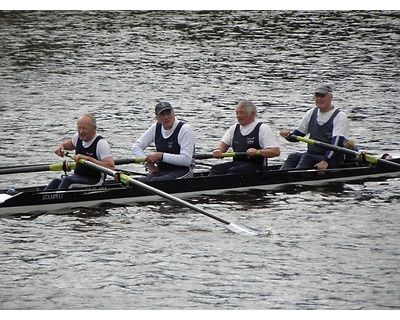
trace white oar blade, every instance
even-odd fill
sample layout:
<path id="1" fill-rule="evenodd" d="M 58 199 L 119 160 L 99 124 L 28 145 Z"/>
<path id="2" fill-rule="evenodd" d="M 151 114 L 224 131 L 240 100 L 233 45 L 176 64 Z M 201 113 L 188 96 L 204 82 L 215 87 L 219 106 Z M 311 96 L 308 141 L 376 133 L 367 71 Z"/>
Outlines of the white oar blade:
<path id="1" fill-rule="evenodd" d="M 0 203 L 2 203 L 9 199 L 10 198 L 14 197 L 12 195 L 4 194 L 0 194 Z"/>
<path id="2" fill-rule="evenodd" d="M 229 223 L 229 224 L 225 226 L 231 231 L 242 235 L 252 236 L 268 234 L 269 232 L 262 231 L 239 224 L 235 223 Z"/>

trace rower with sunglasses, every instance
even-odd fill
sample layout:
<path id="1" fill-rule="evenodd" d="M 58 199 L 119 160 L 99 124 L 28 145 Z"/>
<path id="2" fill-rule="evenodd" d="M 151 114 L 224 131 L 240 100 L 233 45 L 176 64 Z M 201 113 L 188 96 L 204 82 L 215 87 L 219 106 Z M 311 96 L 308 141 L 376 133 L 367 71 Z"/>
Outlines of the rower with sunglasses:
<path id="1" fill-rule="evenodd" d="M 328 143 L 341 147 L 344 146 L 349 137 L 349 123 L 347 115 L 341 110 L 332 105 L 333 91 L 331 86 L 325 84 L 318 87 L 315 91 L 315 107 L 307 111 L 297 128 L 292 132 L 289 130 L 282 130 L 279 134 L 289 141 L 296 142 L 290 139 L 291 134 L 304 137 L 309 134 L 311 139 Z M 323 148 L 312 144 L 308 144 L 307 152 L 298 152 L 290 154 L 281 168 L 282 170 L 293 169 L 302 169 L 314 167 L 318 170 L 323 170 L 336 167 L 344 162 L 344 156 L 339 152 Z"/>

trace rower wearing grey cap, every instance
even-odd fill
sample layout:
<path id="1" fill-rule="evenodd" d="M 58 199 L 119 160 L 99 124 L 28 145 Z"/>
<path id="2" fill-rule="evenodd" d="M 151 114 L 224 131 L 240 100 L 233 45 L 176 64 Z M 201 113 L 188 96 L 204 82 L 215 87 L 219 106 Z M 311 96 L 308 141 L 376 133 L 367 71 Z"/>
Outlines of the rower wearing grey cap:
<path id="1" fill-rule="evenodd" d="M 323 84 L 316 89 L 314 93 L 315 103 L 316 107 L 311 109 L 306 112 L 297 128 L 292 133 L 289 129 L 281 130 L 280 135 L 290 141 L 290 134 L 303 137 L 309 134 L 311 139 L 328 143 L 341 147 L 343 147 L 349 136 L 349 123 L 347 115 L 341 110 L 333 106 L 332 102 L 333 98 L 333 90 L 331 86 L 327 84 Z M 344 157 L 341 153 L 323 148 L 309 143 L 307 152 L 298 152 L 290 154 L 281 168 L 282 170 L 293 169 L 302 169 L 314 167 L 318 170 L 323 170 L 336 167 L 344 162 Z"/>
<path id="2" fill-rule="evenodd" d="M 142 181 L 158 181 L 192 177 L 195 163 L 194 152 L 195 154 L 195 136 L 193 131 L 189 125 L 177 119 L 173 108 L 169 102 L 158 102 L 155 107 L 156 118 L 157 122 L 152 124 L 140 137 L 138 140 L 133 143 L 131 149 L 135 157 L 144 158 L 144 162 L 149 174 L 139 179 Z M 152 153 L 146 154 L 144 150 L 154 143 L 156 151 Z"/>

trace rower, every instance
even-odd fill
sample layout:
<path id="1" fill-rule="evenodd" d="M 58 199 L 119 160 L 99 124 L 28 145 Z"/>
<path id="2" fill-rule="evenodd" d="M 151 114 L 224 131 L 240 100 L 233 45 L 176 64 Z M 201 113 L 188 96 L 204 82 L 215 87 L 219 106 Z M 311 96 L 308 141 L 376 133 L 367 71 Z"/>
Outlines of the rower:
<path id="1" fill-rule="evenodd" d="M 237 173 L 265 171 L 268 164 L 268 158 L 276 157 L 280 155 L 280 148 L 270 127 L 266 124 L 256 119 L 257 114 L 257 110 L 253 102 L 246 100 L 242 100 L 237 104 L 235 109 L 237 121 L 237 124 L 232 125 L 223 136 L 218 146 L 213 152 L 213 158 L 221 158 L 223 154 L 231 147 L 235 153 L 237 152 L 244 153 L 244 156 L 235 156 L 231 162 L 227 162 L 214 165 L 211 169 L 209 176 L 225 174 L 232 174 Z"/>
<path id="2" fill-rule="evenodd" d="M 343 147 L 349 136 L 349 122 L 346 113 L 332 105 L 333 96 L 333 91 L 331 85 L 322 85 L 315 90 L 314 97 L 316 107 L 309 109 L 303 117 L 297 128 L 292 132 L 286 129 L 280 131 L 280 135 L 289 141 L 297 142 L 290 139 L 291 135 L 303 137 L 309 134 L 311 139 L 320 141 L 341 147 Z M 339 152 L 325 149 L 315 145 L 309 144 L 306 152 L 296 152 L 289 155 L 281 168 L 283 170 L 294 169 L 304 169 L 314 167 L 322 172 L 326 169 L 336 167 L 344 163 L 344 156 Z"/>
<path id="3" fill-rule="evenodd" d="M 192 177 L 195 165 L 195 135 L 190 125 L 181 121 L 176 118 L 174 109 L 169 102 L 160 102 L 155 105 L 156 122 L 151 125 L 132 145 L 131 150 L 136 157 L 143 158 L 146 170 L 150 173 L 146 176 L 138 179 L 143 182 L 154 181 L 159 181 L 188 178 Z M 151 144 L 155 144 L 156 151 L 148 154 L 144 152 Z"/>
<path id="4" fill-rule="evenodd" d="M 77 187 L 92 186 L 99 186 L 103 184 L 106 178 L 106 174 L 96 170 L 87 167 L 79 163 L 79 159 L 84 159 L 113 170 L 115 165 L 108 142 L 101 136 L 97 134 L 96 118 L 91 114 L 83 114 L 77 121 L 77 131 L 72 138 L 59 145 L 55 151 L 58 156 L 62 157 L 65 150 L 75 150 L 76 155 L 74 157 L 76 165 L 73 175 L 57 178 L 52 180 L 45 190 L 54 189 L 65 189 Z"/>

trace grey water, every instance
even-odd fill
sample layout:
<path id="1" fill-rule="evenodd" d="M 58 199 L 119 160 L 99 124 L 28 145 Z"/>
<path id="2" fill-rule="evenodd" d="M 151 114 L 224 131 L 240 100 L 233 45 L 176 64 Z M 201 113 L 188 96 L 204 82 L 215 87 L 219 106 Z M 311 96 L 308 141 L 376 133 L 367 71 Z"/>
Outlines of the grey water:
<path id="1" fill-rule="evenodd" d="M 277 133 L 284 128 L 294 129 L 306 110 L 313 107 L 313 91 L 320 83 L 330 83 L 334 88 L 334 104 L 349 115 L 352 136 L 360 148 L 379 156 L 384 153 L 399 154 L 400 38 L 400 11 L 1 11 L 0 16 L 0 166 L 60 162 L 53 152 L 58 143 L 72 136 L 78 115 L 93 112 L 98 119 L 98 131 L 110 142 L 115 159 L 131 157 L 130 145 L 154 120 L 154 105 L 162 99 L 175 106 L 177 116 L 195 129 L 197 152 L 209 153 L 229 126 L 235 122 L 234 106 L 241 99 L 253 100 L 258 109 L 258 117 L 271 126 L 281 146 L 282 156 L 271 160 L 271 164 L 282 163 L 289 153 L 305 149 L 305 145 L 286 142 Z M 246 237 L 230 232 L 219 222 L 169 201 L 91 212 L 79 211 L 65 215 L 45 214 L 32 219 L 13 218 L 0 220 L 0 310 L 36 309 L 121 309 L 125 310 L 170 309 L 210 310 L 249 309 L 386 310 L 400 308 L 400 202 L 400 179 L 310 189 L 299 187 L 285 191 L 244 193 L 233 196 L 200 197 L 189 201 L 220 217 L 271 232 L 267 236 Z M 0 176 L 0 188 L 45 184 L 60 173 L 43 172 Z M 142 165 L 127 165 L 124 169 L 142 172 Z M 197 166 L 203 169 L 218 160 L 207 160 Z"/>

